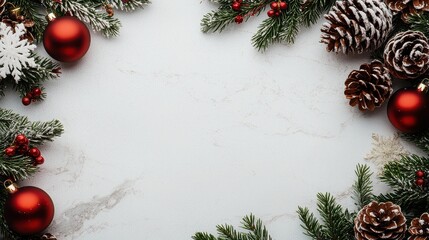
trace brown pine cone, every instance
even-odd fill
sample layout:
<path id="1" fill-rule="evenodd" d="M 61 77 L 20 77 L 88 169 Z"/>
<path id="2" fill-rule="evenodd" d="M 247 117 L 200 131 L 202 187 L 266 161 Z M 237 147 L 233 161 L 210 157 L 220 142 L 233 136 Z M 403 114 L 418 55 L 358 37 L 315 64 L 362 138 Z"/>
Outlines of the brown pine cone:
<path id="1" fill-rule="evenodd" d="M 407 239 L 410 240 L 429 240 L 429 215 L 428 213 L 424 213 L 419 217 L 421 218 L 415 218 L 411 221 L 411 225 L 408 231 L 411 236 Z"/>
<path id="2" fill-rule="evenodd" d="M 392 11 L 401 13 L 401 19 L 405 22 L 407 22 L 410 15 L 413 15 L 418 14 L 424 11 L 429 11 L 429 0 L 386 0 L 386 2 L 388 6 Z"/>
<path id="3" fill-rule="evenodd" d="M 352 106 L 358 106 L 360 111 L 364 111 L 368 110 L 373 111 L 376 107 L 380 107 L 390 96 L 392 92 L 392 83 L 390 75 L 388 71 L 380 61 L 375 60 L 368 64 L 362 64 L 359 70 L 353 70 L 349 75 L 345 83 L 345 92 L 346 98 L 350 100 L 349 104 Z"/>
<path id="4" fill-rule="evenodd" d="M 326 51 L 341 52 L 346 54 L 353 53 L 360 53 L 378 48 L 383 44 L 392 28 L 392 14 L 385 3 L 381 0 L 338 0 L 328 13 L 324 16 L 327 22 L 323 24 L 321 31 L 322 31 L 321 42 L 327 44 Z"/>
<path id="5" fill-rule="evenodd" d="M 402 213 L 400 206 L 396 205 L 391 202 L 382 203 L 378 203 L 374 201 L 364 207 L 358 214 L 354 222 L 354 226 L 355 238 L 358 240 L 376 240 L 380 239 L 399 240 L 405 238 L 406 228 L 406 219 Z"/>
<path id="6" fill-rule="evenodd" d="M 419 77 L 429 70 L 429 45 L 428 40 L 423 33 L 416 31 L 407 31 L 405 32 L 401 32 L 397 34 L 388 42 L 384 51 L 384 59 L 386 67 L 388 68 L 392 76 L 399 79 L 414 79 Z"/>
<path id="7" fill-rule="evenodd" d="M 5 9 L 6 0 L 0 0 L 0 16 L 4 13 Z"/>

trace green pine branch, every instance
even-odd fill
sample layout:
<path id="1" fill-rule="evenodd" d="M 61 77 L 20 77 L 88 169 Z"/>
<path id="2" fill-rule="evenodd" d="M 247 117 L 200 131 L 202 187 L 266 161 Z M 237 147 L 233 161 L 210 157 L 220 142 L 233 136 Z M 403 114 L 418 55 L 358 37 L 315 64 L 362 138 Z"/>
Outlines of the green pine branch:
<path id="1" fill-rule="evenodd" d="M 419 31 L 426 35 L 426 37 L 429 37 L 429 14 L 425 12 L 422 12 L 424 13 L 410 15 L 408 19 L 408 22 L 410 26 L 410 30 Z"/>
<path id="2" fill-rule="evenodd" d="M 119 0 L 111 0 L 107 2 L 112 5 L 115 8 L 120 10 L 129 12 L 130 11 L 134 11 L 140 8 L 142 8 L 146 5 L 150 3 L 150 1 L 148 0 L 131 0 L 127 1 Z M 94 3 L 95 3 L 97 7 L 100 7 L 105 5 L 106 4 L 106 0 L 89 0 Z"/>
<path id="3" fill-rule="evenodd" d="M 427 154 L 429 154 L 429 131 L 422 131 L 424 132 L 410 133 L 405 133 L 401 134 L 401 137 L 413 143 Z"/>
<path id="4" fill-rule="evenodd" d="M 428 173 L 429 169 L 429 158 L 422 157 L 415 155 L 410 155 L 408 156 L 404 156 L 400 161 L 392 161 L 385 165 L 383 172 L 380 178 L 382 182 L 386 183 L 391 189 L 388 194 L 382 194 L 378 197 L 379 201 L 384 201 L 382 202 L 390 201 L 401 206 L 402 210 L 405 212 L 412 213 L 416 215 L 421 214 L 429 208 L 429 191 L 424 187 L 417 186 L 415 183 L 415 171 L 422 170 Z"/>
<path id="5" fill-rule="evenodd" d="M 318 220 L 314 215 L 315 214 L 311 213 L 309 209 L 305 207 L 298 207 L 298 211 L 297 211 L 299 218 L 302 223 L 300 226 L 304 229 L 304 234 L 312 238 L 312 239 L 321 240 L 327 240 L 327 237 L 326 237 L 322 227 Z"/>
<path id="6" fill-rule="evenodd" d="M 228 225 L 226 224 L 217 226 L 217 232 L 220 237 L 216 237 L 213 235 L 208 233 L 202 232 L 197 232 L 192 238 L 195 240 L 272 240 L 271 236 L 269 235 L 268 231 L 260 219 L 256 219 L 254 215 L 250 214 L 252 215 L 246 216 L 242 219 L 241 227 L 247 232 L 240 232 L 235 229 L 232 225 Z"/>
<path id="7" fill-rule="evenodd" d="M 314 24 L 320 19 L 321 15 L 328 11 L 331 7 L 335 4 L 336 0 L 306 0 L 302 5 L 302 21 L 304 25 L 304 26 L 308 27 Z"/>
<path id="8" fill-rule="evenodd" d="M 31 28 L 31 32 L 35 38 L 37 42 L 40 42 L 43 36 L 44 29 L 46 28 L 47 22 L 44 18 L 40 13 L 41 6 L 37 1 L 21 0 L 8 0 L 8 2 L 9 2 L 15 6 L 20 8 L 21 12 L 22 15 L 26 17 L 26 19 L 30 19 L 34 21 L 35 25 Z"/>
<path id="9" fill-rule="evenodd" d="M 354 196 L 353 198 L 355 201 L 358 208 L 359 209 L 363 208 L 364 206 L 368 204 L 374 199 L 372 182 L 371 179 L 372 174 L 369 167 L 370 166 L 358 164 L 356 169 L 355 172 L 357 179 L 354 184 L 353 187 Z"/>

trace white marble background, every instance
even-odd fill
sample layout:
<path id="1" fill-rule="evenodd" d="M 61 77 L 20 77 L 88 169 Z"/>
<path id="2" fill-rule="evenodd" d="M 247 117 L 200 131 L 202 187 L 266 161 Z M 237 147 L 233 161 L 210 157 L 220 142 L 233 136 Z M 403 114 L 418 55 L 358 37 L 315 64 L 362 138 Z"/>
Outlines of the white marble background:
<path id="1" fill-rule="evenodd" d="M 61 79 L 47 83 L 48 99 L 43 103 L 27 107 L 22 106 L 17 96 L 10 91 L 1 102 L 1 106 L 29 116 L 33 120 L 47 120 L 58 118 L 65 124 L 66 132 L 61 138 L 43 147 L 46 162 L 39 174 L 26 184 L 36 185 L 48 191 L 56 203 L 55 221 L 49 231 L 64 240 L 75 239 L 105 240 L 110 239 L 137 239 L 154 240 L 189 239 L 198 230 L 214 232 L 216 224 L 226 223 L 238 224 L 242 216 L 251 212 L 263 219 L 275 239 L 307 239 L 301 232 L 295 212 L 299 204 L 314 207 L 316 193 L 328 191 L 346 199 L 349 188 L 354 180 L 353 173 L 355 167 L 371 149 L 371 136 L 373 132 L 390 137 L 394 132 L 385 115 L 385 108 L 374 114 L 363 114 L 349 107 L 343 95 L 343 83 L 349 72 L 367 60 L 366 56 L 348 58 L 343 56 L 327 53 L 319 42 L 319 29 L 321 22 L 300 34 L 294 46 L 277 45 L 262 54 L 253 49 L 249 41 L 265 14 L 239 26 L 233 26 L 222 34 L 201 34 L 199 23 L 203 14 L 217 7 L 209 2 L 156 0 L 144 10 L 130 15 L 119 14 L 124 24 L 120 37 L 109 41 L 94 33 L 90 53 L 78 64 L 65 67 Z"/>

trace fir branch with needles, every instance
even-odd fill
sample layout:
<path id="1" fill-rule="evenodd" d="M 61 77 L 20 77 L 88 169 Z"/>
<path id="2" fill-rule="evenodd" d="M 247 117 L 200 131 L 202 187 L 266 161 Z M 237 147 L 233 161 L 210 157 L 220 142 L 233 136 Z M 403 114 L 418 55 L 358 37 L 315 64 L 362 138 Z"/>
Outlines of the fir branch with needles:
<path id="1" fill-rule="evenodd" d="M 30 139 L 30 146 L 40 146 L 49 141 L 51 141 L 55 138 L 60 136 L 64 131 L 63 126 L 58 120 L 54 120 L 46 122 L 32 122 L 26 117 L 5 109 L 0 108 L 0 176 L 12 179 L 15 181 L 26 179 L 35 173 L 38 169 L 33 159 L 26 155 L 17 155 L 10 157 L 3 153 L 5 149 L 13 144 L 15 137 L 19 134 L 23 134 Z M 5 190 L 1 190 L 0 193 L 0 232 L 3 239 L 14 240 L 18 240 L 31 239 L 25 237 L 19 236 L 11 231 L 5 221 L 3 211 L 3 206 L 8 196 Z"/>
<path id="2" fill-rule="evenodd" d="M 265 227 L 260 219 L 256 219 L 254 215 L 250 214 L 250 215 L 246 216 L 242 219 L 241 228 L 247 231 L 241 232 L 237 231 L 232 225 L 228 225 L 226 224 L 217 226 L 217 231 L 219 236 L 217 237 L 209 233 L 201 232 L 197 232 L 192 238 L 195 240 L 272 240 L 272 238 Z"/>

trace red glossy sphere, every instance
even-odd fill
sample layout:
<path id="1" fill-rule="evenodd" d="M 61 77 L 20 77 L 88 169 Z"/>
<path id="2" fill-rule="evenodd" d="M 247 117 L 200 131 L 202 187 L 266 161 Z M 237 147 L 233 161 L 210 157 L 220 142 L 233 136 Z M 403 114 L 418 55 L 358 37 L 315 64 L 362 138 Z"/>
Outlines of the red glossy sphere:
<path id="1" fill-rule="evenodd" d="M 267 14 L 269 17 L 273 17 L 275 15 L 275 11 L 273 10 L 269 10 L 267 13 Z"/>
<path id="2" fill-rule="evenodd" d="M 43 156 L 39 156 L 35 158 L 35 162 L 33 162 L 37 165 L 42 165 L 45 161 L 44 157 Z"/>
<path id="3" fill-rule="evenodd" d="M 34 97 L 40 97 L 42 94 L 42 90 L 39 88 L 34 88 L 31 93 Z"/>
<path id="4" fill-rule="evenodd" d="M 37 148 L 32 148 L 28 150 L 28 155 L 34 158 L 39 157 L 41 154 L 40 150 Z"/>
<path id="5" fill-rule="evenodd" d="M 239 11 L 241 8 L 241 3 L 236 1 L 236 3 L 235 1 L 232 5 L 232 9 L 236 11 Z"/>
<path id="6" fill-rule="evenodd" d="M 19 144 L 20 145 L 28 144 L 29 140 L 28 139 L 25 135 L 21 134 L 20 134 L 16 136 L 15 139 L 15 143 Z"/>
<path id="7" fill-rule="evenodd" d="M 4 151 L 6 155 L 10 157 L 15 156 L 16 152 L 16 147 L 12 146 L 7 148 L 6 147 L 5 151 Z"/>
<path id="8" fill-rule="evenodd" d="M 424 179 L 418 178 L 420 179 L 417 179 L 415 183 L 417 184 L 415 185 L 422 186 L 426 183 L 425 182 Z"/>
<path id="9" fill-rule="evenodd" d="M 54 205 L 52 200 L 47 193 L 39 188 L 29 186 L 20 188 L 16 192 L 11 194 L 4 205 L 4 217 L 9 228 L 20 235 L 27 236 L 37 234 L 45 230 L 49 226 L 53 219 L 54 215 Z"/>
<path id="10" fill-rule="evenodd" d="M 82 58 L 87 52 L 90 46 L 91 38 L 90 33 L 86 25 L 78 19 L 74 17 L 68 16 L 65 16 L 58 18 L 49 23 L 45 30 L 43 40 L 44 46 L 48 54 L 53 58 L 59 61 L 64 62 L 74 62 Z"/>
<path id="11" fill-rule="evenodd" d="M 285 2 L 280 2 L 280 8 L 283 10 L 287 9 L 288 4 Z"/>
<path id="12" fill-rule="evenodd" d="M 277 10 L 279 7 L 279 3 L 277 2 L 273 2 L 270 4 L 270 8 L 274 10 Z"/>
<path id="13" fill-rule="evenodd" d="M 242 23 L 244 19 L 243 16 L 239 15 L 235 17 L 235 21 L 237 24 L 241 24 Z"/>
<path id="14" fill-rule="evenodd" d="M 22 100 L 22 104 L 26 106 L 30 105 L 31 103 L 31 98 L 27 97 L 23 97 Z"/>
<path id="15" fill-rule="evenodd" d="M 421 178 L 423 178 L 425 176 L 425 172 L 421 170 L 417 171 L 416 172 L 416 177 Z"/>
<path id="16" fill-rule="evenodd" d="M 387 113 L 390 121 L 395 128 L 402 132 L 414 132 L 419 131 L 425 129 L 429 126 L 429 111 L 428 106 L 429 100 L 428 96 L 424 93 L 416 89 L 403 88 L 394 93 L 390 99 L 388 105 Z"/>

